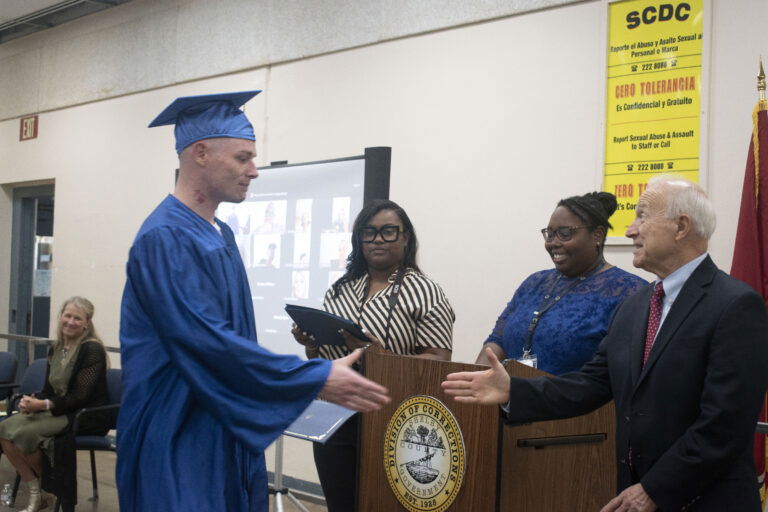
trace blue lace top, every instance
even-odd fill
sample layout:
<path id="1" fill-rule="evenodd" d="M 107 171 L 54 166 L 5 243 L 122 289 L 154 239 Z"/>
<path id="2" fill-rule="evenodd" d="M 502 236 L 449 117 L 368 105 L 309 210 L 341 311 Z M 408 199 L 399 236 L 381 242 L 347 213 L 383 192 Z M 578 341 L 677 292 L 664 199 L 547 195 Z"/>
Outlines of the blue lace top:
<path id="1" fill-rule="evenodd" d="M 537 357 L 538 369 L 557 375 L 577 370 L 591 358 L 606 333 L 611 314 L 618 304 L 648 283 L 644 280 L 617 267 L 613 267 L 590 277 L 578 284 L 541 316 L 532 340 L 532 351 Z M 550 292 L 556 295 L 570 286 L 574 279 L 562 277 L 558 280 L 558 272 L 551 269 L 534 273 L 521 284 L 498 319 L 494 328 L 485 343 L 492 342 L 502 347 L 508 358 L 520 358 L 527 338 L 527 330 L 535 311 L 539 309 L 546 294 Z"/>

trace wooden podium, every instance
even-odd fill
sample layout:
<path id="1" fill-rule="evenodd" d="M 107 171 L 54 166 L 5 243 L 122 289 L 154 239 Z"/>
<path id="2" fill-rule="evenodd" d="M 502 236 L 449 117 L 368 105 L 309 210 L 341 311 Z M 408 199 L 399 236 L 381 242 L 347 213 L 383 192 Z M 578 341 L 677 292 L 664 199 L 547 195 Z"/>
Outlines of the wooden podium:
<path id="1" fill-rule="evenodd" d="M 427 395 L 442 402 L 454 416 L 462 433 L 465 450 L 465 470 L 462 484 L 453 502 L 444 512 L 560 512 L 598 510 L 615 495 L 614 408 L 611 403 L 590 414 L 566 420 L 541 422 L 513 427 L 503 426 L 498 407 L 460 404 L 443 393 L 440 384 L 448 373 L 486 369 L 482 366 L 398 356 L 369 349 L 365 356 L 364 375 L 389 389 L 392 402 L 380 411 L 361 415 L 358 485 L 358 512 L 389 512 L 410 510 L 400 503 L 390 486 L 385 468 L 385 434 L 391 418 L 402 402 L 416 395 Z M 525 378 L 547 374 L 513 361 L 506 366 L 511 375 Z M 423 510 L 416 504 L 412 510 Z"/>

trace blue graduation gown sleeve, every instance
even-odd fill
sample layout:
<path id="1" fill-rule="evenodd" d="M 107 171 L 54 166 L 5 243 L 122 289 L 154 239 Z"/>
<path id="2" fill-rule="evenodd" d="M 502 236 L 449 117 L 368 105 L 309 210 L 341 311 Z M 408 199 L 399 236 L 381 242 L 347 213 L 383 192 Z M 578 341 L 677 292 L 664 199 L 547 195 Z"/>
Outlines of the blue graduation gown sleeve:
<path id="1" fill-rule="evenodd" d="M 321 360 L 303 361 L 294 356 L 273 354 L 257 345 L 250 292 L 240 258 L 229 228 L 222 226 L 224 239 L 203 221 L 184 219 L 189 225 L 142 228 L 130 252 L 121 318 L 121 340 L 124 375 L 124 394 L 118 425 L 118 482 L 121 510 L 232 510 L 267 511 L 267 493 L 263 451 L 308 405 L 321 390 L 330 371 L 330 362 Z M 184 206 L 171 204 L 171 210 Z"/>
<path id="2" fill-rule="evenodd" d="M 209 410 L 241 442 L 254 451 L 263 451 L 309 404 L 323 387 L 331 366 L 322 360 L 303 361 L 297 357 L 275 354 L 259 346 L 254 340 L 244 338 L 236 333 L 226 311 L 227 305 L 209 291 L 241 284 L 229 282 L 229 277 L 218 272 L 220 265 L 206 264 L 205 256 L 216 258 L 217 254 L 196 254 L 195 247 L 184 233 L 172 230 L 165 232 L 158 230 L 144 236 L 134 247 L 128 274 L 139 302 L 155 314 L 148 315 L 175 367 L 190 386 L 198 404 Z"/>

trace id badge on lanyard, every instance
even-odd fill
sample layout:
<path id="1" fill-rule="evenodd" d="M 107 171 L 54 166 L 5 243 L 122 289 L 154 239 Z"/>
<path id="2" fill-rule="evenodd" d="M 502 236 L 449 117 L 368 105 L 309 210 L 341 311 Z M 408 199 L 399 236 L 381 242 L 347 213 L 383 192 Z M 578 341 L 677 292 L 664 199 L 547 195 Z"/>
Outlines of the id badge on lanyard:
<path id="1" fill-rule="evenodd" d="M 529 350 L 524 350 L 523 355 L 515 360 L 520 363 L 533 368 L 537 368 L 537 356 Z"/>

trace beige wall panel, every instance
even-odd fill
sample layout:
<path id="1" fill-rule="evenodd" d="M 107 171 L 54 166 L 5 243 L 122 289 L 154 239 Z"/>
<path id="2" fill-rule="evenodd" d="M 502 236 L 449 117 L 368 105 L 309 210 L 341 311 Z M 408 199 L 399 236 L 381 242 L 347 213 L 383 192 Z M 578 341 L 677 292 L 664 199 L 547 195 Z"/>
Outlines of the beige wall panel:
<path id="1" fill-rule="evenodd" d="M 570 3 L 578 3 L 584 0 L 530 0 L 469 2 L 462 0 L 423 0 L 419 1 L 407 0 L 393 0 L 389 2 L 370 2 L 381 6 L 381 26 L 391 28 L 387 36 L 399 36 L 429 31 L 444 27 L 454 26 L 487 20 L 524 12 L 549 8 Z"/>
<path id="2" fill-rule="evenodd" d="M 428 1 L 331 0 L 320 2 L 297 0 L 134 0 L 123 5 L 0 45 L 0 93 L 0 97 L 11 98 L 0 105 L 0 120 L 36 111 L 60 108 L 193 80 L 336 51 L 400 37 L 573 2 L 578 0 L 541 0 L 466 2 L 458 0 Z M 44 91 L 39 97 L 36 89 L 28 89 L 29 81 L 17 72 L 16 62 L 22 63 Z M 33 65 L 40 57 L 35 53 L 44 55 L 41 66 Z M 16 61 L 4 61 L 8 56 L 17 56 Z"/>
<path id="3" fill-rule="evenodd" d="M 174 82 L 180 82 L 262 65 L 269 63 L 271 26 L 269 22 L 270 10 L 268 0 L 230 0 L 223 2 L 211 2 L 207 0 L 193 0 L 180 3 L 179 9 L 172 14 L 176 17 L 175 46 L 174 50 L 175 70 Z"/>
<path id="4" fill-rule="evenodd" d="M 4 56 L 0 56 L 0 89 L 3 99 L 0 103 L 0 119 L 6 118 L 24 113 L 31 113 L 39 110 L 39 100 L 41 56 L 42 50 L 37 47 L 26 52 Z"/>
<path id="5" fill-rule="evenodd" d="M 422 243 L 420 253 L 423 269 L 444 287 L 457 313 L 454 359 L 471 361 L 519 282 L 532 271 L 551 266 L 539 234 L 559 198 L 596 188 L 600 137 L 598 64 L 600 57 L 599 36 L 592 27 L 599 21 L 600 5 L 595 3 L 552 10 L 411 38 L 274 67 L 270 77 L 268 159 L 299 161 L 360 154 L 365 146 L 384 145 L 393 146 L 391 199 L 401 203 L 411 215 Z"/>
<path id="6" fill-rule="evenodd" d="M 133 2 L 0 45 L 0 97 L 9 99 L 0 103 L 0 119 L 97 100 L 165 85 L 173 81 L 175 65 L 174 50 L 177 0 L 146 0 Z"/>
<path id="7" fill-rule="evenodd" d="M 146 23 L 141 19 L 66 39 L 55 45 L 46 46 L 42 58 L 41 85 L 39 111 L 49 110 L 68 104 L 76 104 L 116 96 L 145 88 L 147 84 L 166 84 L 174 80 L 176 65 L 174 49 L 176 19 L 172 10 L 157 13 L 154 23 Z M 105 51 L 104 40 L 114 42 L 113 51 Z"/>

